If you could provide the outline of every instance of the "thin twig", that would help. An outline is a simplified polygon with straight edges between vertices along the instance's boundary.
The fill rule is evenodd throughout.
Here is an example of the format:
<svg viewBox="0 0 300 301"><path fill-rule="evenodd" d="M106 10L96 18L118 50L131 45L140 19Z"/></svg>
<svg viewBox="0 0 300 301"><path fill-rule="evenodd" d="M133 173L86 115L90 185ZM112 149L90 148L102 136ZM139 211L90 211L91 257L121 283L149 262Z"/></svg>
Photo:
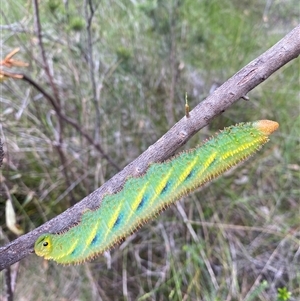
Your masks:
<svg viewBox="0 0 300 301"><path fill-rule="evenodd" d="M87 134L75 120L70 118L62 113L60 109L51 95L42 88L41 86L28 76L24 74L22 74L23 78L21 78L25 81L26 81L36 88L37 90L43 94L45 98L47 98L49 102L50 102L59 118L63 119L64 121L76 129L76 131L86 138L87 141L96 148L105 159L118 171L120 170L119 166L113 161L108 154L106 154L100 144L95 142L92 137Z"/></svg>
<svg viewBox="0 0 300 301"><path fill-rule="evenodd" d="M13 301L13 294L11 284L11 274L10 267L7 267L4 272L5 276L6 295L7 301Z"/></svg>
<svg viewBox="0 0 300 301"><path fill-rule="evenodd" d="M85 16L87 25L86 27L88 43L87 44L88 48L87 49L88 55L87 55L90 73L90 78L92 86L92 95L93 93L92 101L94 105L95 109L96 118L95 120L94 135L94 139L96 143L100 143L100 135L99 131L100 127L100 119L99 100L97 97L96 85L94 67L95 66L93 56L93 49L91 31L92 20L95 12L95 10L93 6L92 0L87 0L85 4Z"/></svg>
<svg viewBox="0 0 300 301"><path fill-rule="evenodd" d="M176 83L178 79L179 75L179 71L177 59L177 53L176 32L176 28L178 17L178 10L179 2L175 0L175 3L171 5L169 12L169 16L170 38L170 55L169 59L170 61L171 81L169 87L169 97L165 103L165 112L167 120L169 126L173 125L175 121L174 113L172 109L174 107L174 103L176 88Z"/></svg>
<svg viewBox="0 0 300 301"><path fill-rule="evenodd" d="M47 60L42 38L42 30L40 21L39 12L38 0L33 0L35 27L36 34L38 38L39 45L42 57L44 69L50 83L53 92L54 98L53 103L56 103L55 107L57 111L61 111L61 102L59 96L58 90L56 84L54 83L54 79L50 71L49 65ZM67 161L64 152L62 148L63 142L63 136L64 128L63 119L58 118L58 132L59 134L57 143L55 143L55 147L58 153L61 163L63 167L63 172L66 183L69 188L72 182L69 176L67 169L65 168L67 165ZM70 200L72 206L76 203L76 200L72 190L70 193Z"/></svg>
<svg viewBox="0 0 300 301"><path fill-rule="evenodd" d="M53 76L52 76L46 56L45 50L43 44L42 34L42 30L40 21L39 12L38 0L33 0L34 13L35 25L35 31L38 38L39 45L41 52L43 62L43 66L50 83L51 88L52 88L55 99L55 100L59 106L60 104L60 100L58 90L54 82Z"/></svg>
<svg viewBox="0 0 300 301"><path fill-rule="evenodd" d="M1 166L3 161L4 155L3 147L3 143L1 141L1 137L0 140L0 168Z"/></svg>

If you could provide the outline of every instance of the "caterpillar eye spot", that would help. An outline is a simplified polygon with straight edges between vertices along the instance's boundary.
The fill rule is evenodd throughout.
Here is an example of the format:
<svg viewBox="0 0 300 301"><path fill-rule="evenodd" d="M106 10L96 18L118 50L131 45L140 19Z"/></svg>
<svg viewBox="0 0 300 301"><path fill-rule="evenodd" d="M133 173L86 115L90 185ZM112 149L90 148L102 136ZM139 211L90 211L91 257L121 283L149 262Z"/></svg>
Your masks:
<svg viewBox="0 0 300 301"><path fill-rule="evenodd" d="M44 247L48 246L48 242L44 242L43 245Z"/></svg>

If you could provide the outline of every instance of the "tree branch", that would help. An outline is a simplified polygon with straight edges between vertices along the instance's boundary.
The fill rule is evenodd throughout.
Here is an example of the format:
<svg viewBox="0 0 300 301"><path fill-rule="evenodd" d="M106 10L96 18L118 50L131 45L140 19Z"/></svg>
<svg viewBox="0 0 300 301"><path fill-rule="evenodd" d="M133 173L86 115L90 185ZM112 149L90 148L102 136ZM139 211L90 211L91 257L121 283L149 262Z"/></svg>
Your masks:
<svg viewBox="0 0 300 301"><path fill-rule="evenodd" d="M260 56L251 62L228 80L206 99L196 106L190 113L190 118L184 117L177 123L163 136L134 161L128 165L120 172L102 186L83 199L83 200L56 217L39 227L13 241L0 249L0 270L1 270L20 260L33 251L33 246L35 241L40 234L47 232L56 233L68 228L80 219L84 209L88 208L95 209L100 203L104 193L110 193L118 191L123 185L128 176L135 176L144 173L149 163L154 162L163 161L175 152L178 148L184 144L198 131L205 126L215 117L219 115L255 87L265 80L277 70L290 61L296 58L300 55L300 24L275 45Z"/></svg>

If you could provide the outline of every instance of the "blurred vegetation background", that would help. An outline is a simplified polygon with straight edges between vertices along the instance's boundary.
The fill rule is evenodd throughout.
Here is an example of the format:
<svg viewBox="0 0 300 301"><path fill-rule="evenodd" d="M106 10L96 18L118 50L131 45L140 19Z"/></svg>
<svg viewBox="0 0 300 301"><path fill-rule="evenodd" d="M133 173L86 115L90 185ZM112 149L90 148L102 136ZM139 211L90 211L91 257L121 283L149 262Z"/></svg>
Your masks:
<svg viewBox="0 0 300 301"><path fill-rule="evenodd" d="M12 70L28 75L55 100L56 107L40 92L27 82L14 79L5 80L1 85L0 133L6 155L1 171L0 226L0 240L1 246L17 237L9 228L5 219L5 202L11 200L21 231L27 232L57 215L96 189L153 143L184 115L184 97L187 90L190 107L194 107L218 86L245 65L270 47L298 24L300 15L298 0L261 1L229 0L135 0L130 1L108 0L65 1L47 0L38 2L45 61L43 57L37 29L34 1L13 0L1 2L1 58L18 46L21 50L15 57L29 63L29 67ZM180 202L149 223L109 253L81 266L60 266L32 255L21 261L13 271L14 276L18 272L15 289L15 300L264 300L300 300L299 187L300 152L299 145L299 58L279 70L265 82L249 93L250 101L241 100L188 142L185 148L191 148L223 127L243 121L271 119L280 122L280 129L262 151L248 162ZM77 127L58 116L58 112L76 121ZM98 144L107 156L101 156ZM287 291L286 299L278 292Z"/></svg>

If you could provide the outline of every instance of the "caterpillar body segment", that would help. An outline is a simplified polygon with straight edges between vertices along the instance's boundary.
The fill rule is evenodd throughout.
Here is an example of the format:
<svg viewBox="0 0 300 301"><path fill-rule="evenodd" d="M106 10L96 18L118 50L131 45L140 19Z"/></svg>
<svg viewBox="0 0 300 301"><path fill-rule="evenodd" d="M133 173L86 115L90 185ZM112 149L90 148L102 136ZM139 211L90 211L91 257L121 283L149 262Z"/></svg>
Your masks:
<svg viewBox="0 0 300 301"><path fill-rule="evenodd" d="M80 223L62 234L53 234L47 233L40 236L35 243L35 254L62 264L79 263L96 256L113 247L150 219L155 217L164 209L182 197L223 173L227 170L250 157L269 140L268 136L278 128L278 123L270 120L261 120L256 122L242 123L225 129L202 145L191 150L182 152L166 162L151 164L143 176L130 178L126 181L121 191L104 197L99 207L95 211L89 210L83 213Z"/></svg>

